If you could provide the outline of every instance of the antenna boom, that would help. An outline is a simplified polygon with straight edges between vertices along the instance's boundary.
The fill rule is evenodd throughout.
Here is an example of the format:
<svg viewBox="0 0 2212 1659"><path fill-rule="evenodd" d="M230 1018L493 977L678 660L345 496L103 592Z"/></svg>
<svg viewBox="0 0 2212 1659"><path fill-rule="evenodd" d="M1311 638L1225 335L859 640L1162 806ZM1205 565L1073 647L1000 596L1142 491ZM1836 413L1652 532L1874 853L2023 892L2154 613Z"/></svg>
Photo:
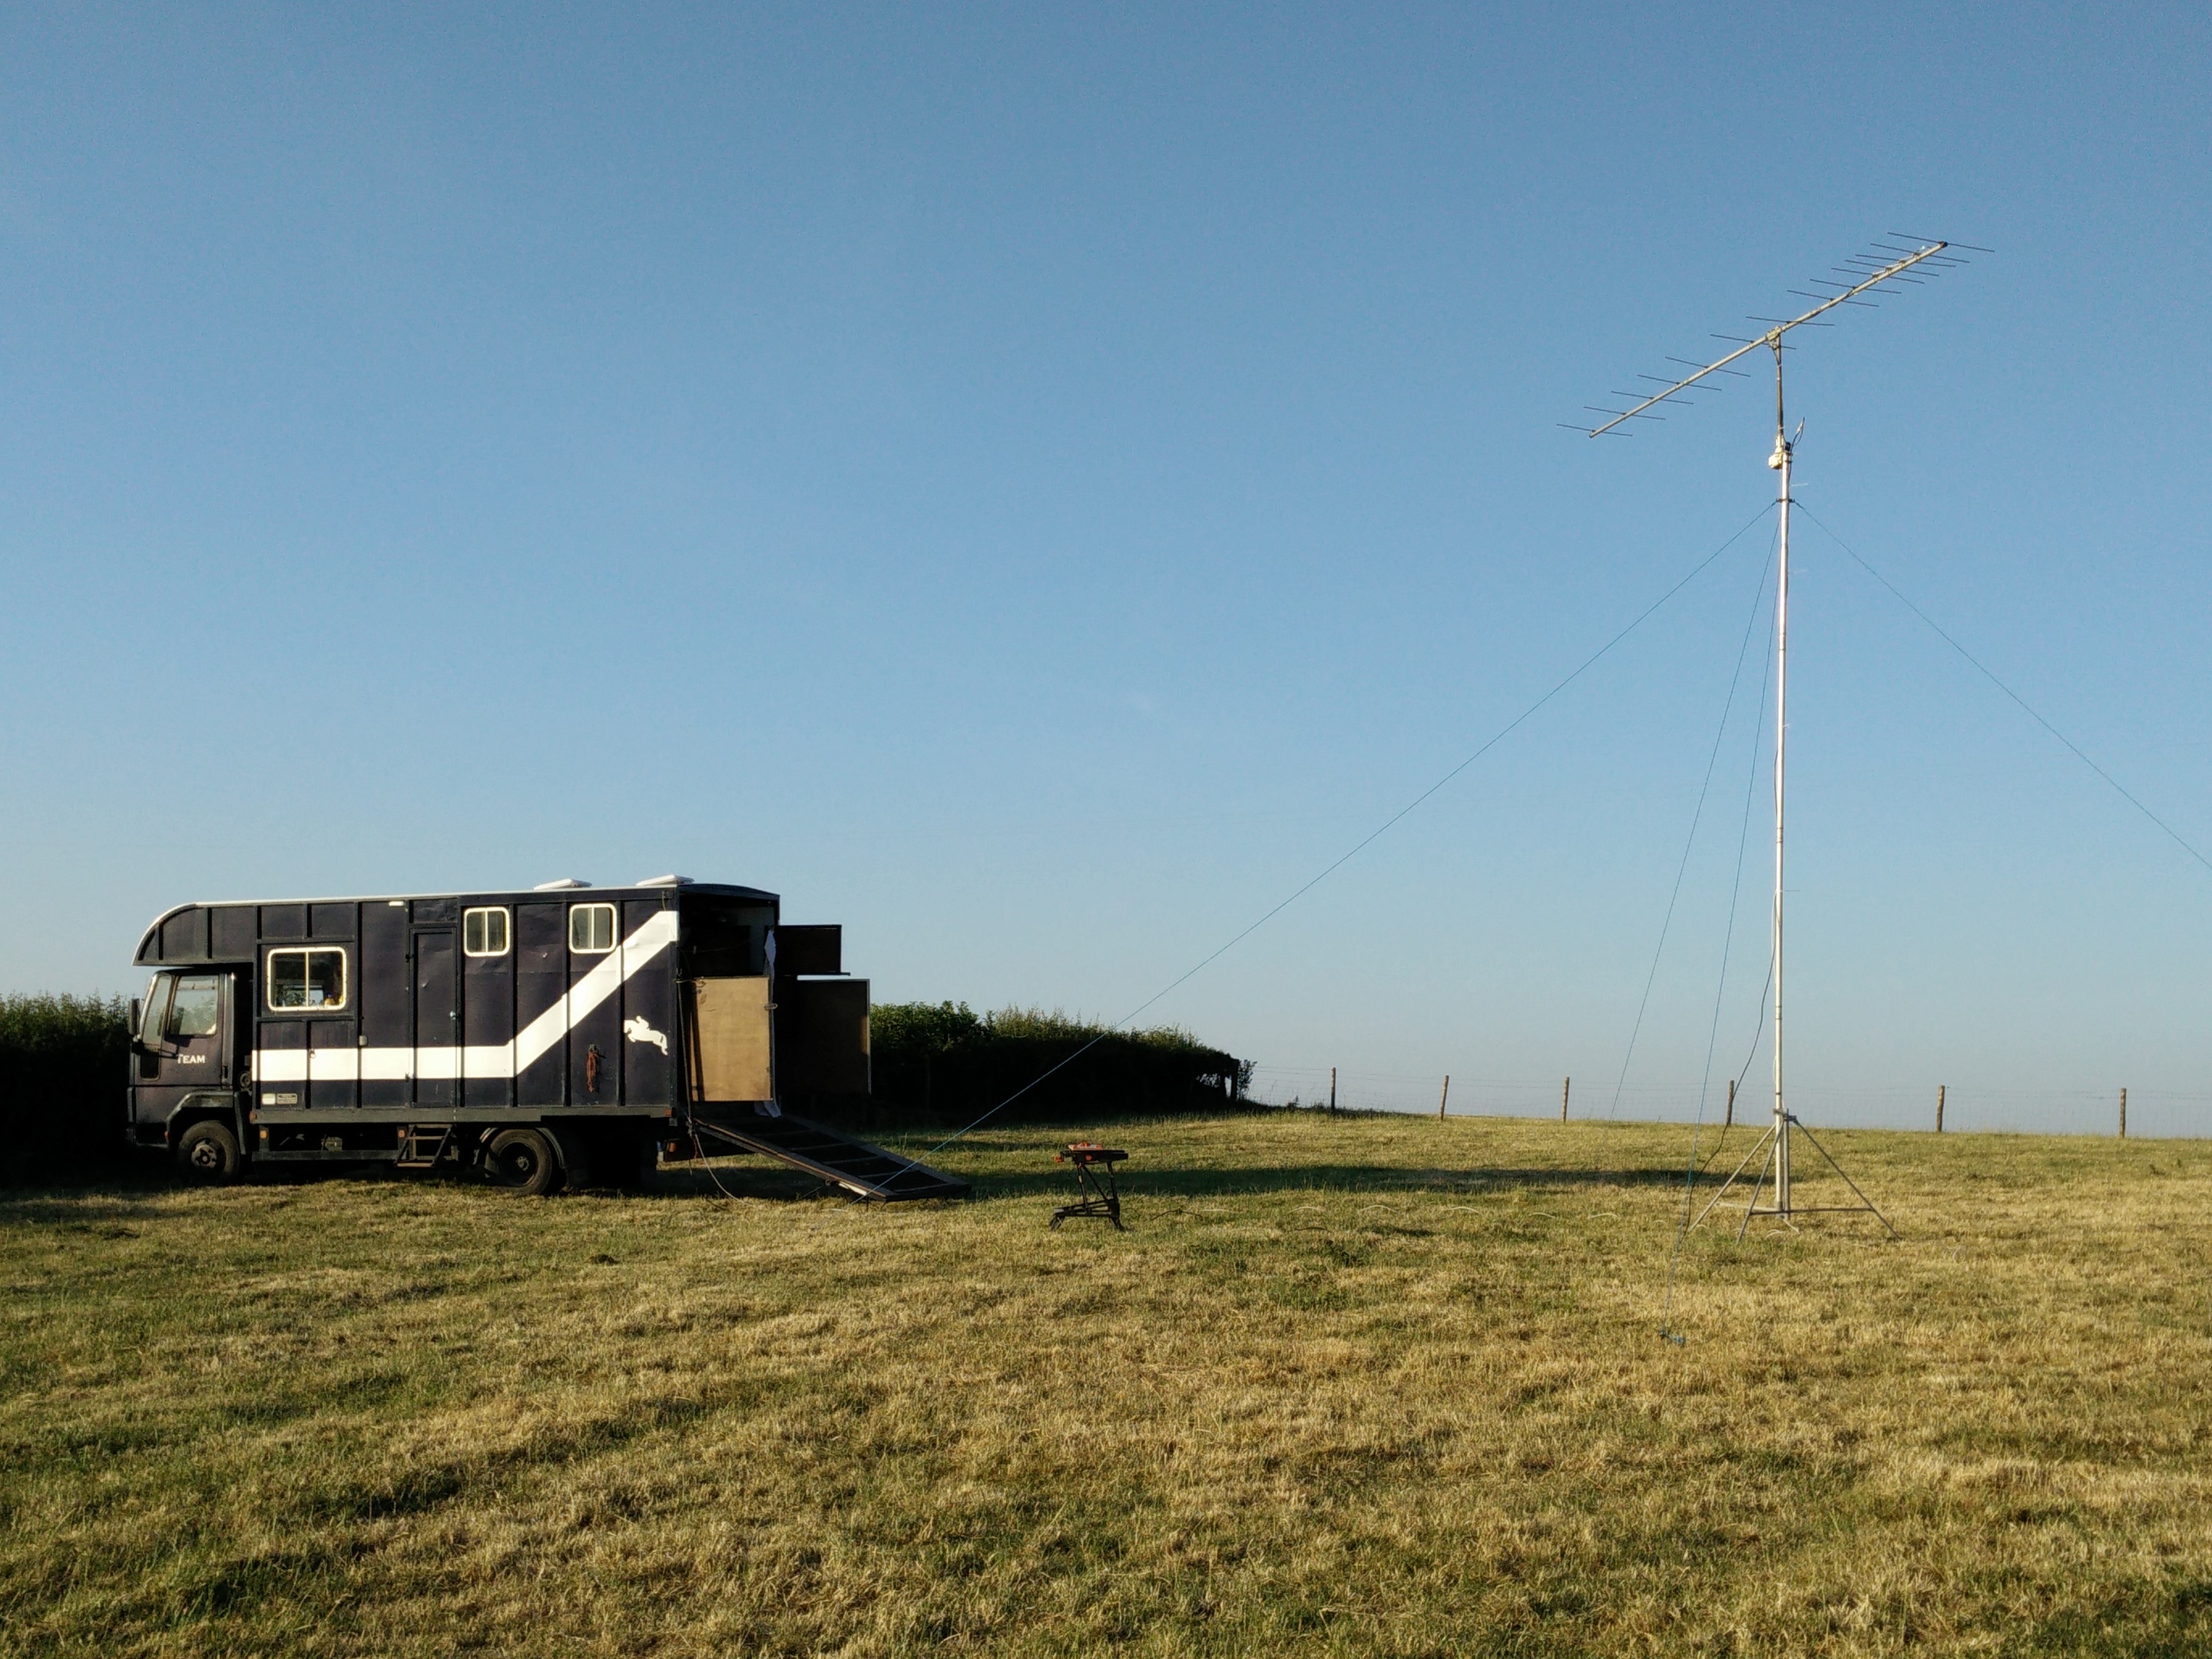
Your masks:
<svg viewBox="0 0 2212 1659"><path fill-rule="evenodd" d="M1886 265L1861 282L1796 317L1777 321L1765 333L1622 412L1604 425L1590 429L1588 435L1594 437L1668 399L1762 346L1778 349L1782 335L1792 329L1812 322L1825 313L1894 277L1920 262L1942 252L1950 244L1933 241Z"/></svg>

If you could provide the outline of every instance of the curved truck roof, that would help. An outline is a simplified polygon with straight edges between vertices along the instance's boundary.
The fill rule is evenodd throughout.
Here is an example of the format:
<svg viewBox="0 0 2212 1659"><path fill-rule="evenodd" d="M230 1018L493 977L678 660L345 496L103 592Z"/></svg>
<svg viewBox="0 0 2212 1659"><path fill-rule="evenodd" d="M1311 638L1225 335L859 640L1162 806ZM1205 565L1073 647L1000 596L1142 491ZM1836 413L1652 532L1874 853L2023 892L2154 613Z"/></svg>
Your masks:
<svg viewBox="0 0 2212 1659"><path fill-rule="evenodd" d="M313 934L313 913L319 907L349 907L374 903L454 907L446 921L456 920L460 905L606 902L696 896L777 906L781 897L773 892L731 884L661 881L605 888L580 886L540 889L486 889L432 893L360 895L197 902L177 905L156 917L145 930L133 958L137 966L251 959L263 937L307 939ZM261 918L268 910L297 913L298 927L280 925L276 934L269 934ZM220 912L230 926L218 926L215 919Z"/></svg>

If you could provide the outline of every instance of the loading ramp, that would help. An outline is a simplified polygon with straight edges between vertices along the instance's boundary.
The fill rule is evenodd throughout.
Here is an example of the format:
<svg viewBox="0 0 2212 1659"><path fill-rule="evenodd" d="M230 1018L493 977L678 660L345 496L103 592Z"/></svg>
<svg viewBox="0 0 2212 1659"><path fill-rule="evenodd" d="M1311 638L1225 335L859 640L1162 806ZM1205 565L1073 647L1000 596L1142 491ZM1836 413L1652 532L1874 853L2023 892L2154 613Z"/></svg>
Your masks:
<svg viewBox="0 0 2212 1659"><path fill-rule="evenodd" d="M690 1125L701 1135L744 1152L775 1158L863 1199L881 1202L963 1198L970 1192L968 1182L805 1119L787 1115L774 1118L752 1116L713 1119L694 1115Z"/></svg>

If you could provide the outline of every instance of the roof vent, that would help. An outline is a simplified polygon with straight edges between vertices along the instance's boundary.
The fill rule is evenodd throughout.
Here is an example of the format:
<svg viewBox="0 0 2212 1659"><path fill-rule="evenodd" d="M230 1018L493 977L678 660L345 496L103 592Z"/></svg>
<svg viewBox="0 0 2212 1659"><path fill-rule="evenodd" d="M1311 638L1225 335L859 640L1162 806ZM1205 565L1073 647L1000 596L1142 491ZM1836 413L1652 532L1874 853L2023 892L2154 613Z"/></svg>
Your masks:
<svg viewBox="0 0 2212 1659"><path fill-rule="evenodd" d="M692 884L692 878L674 874L665 874L640 880L634 884L640 888L678 887Z"/></svg>
<svg viewBox="0 0 2212 1659"><path fill-rule="evenodd" d="M537 884L532 890L544 892L581 889L590 887L589 883L572 878L565 878Z"/></svg>

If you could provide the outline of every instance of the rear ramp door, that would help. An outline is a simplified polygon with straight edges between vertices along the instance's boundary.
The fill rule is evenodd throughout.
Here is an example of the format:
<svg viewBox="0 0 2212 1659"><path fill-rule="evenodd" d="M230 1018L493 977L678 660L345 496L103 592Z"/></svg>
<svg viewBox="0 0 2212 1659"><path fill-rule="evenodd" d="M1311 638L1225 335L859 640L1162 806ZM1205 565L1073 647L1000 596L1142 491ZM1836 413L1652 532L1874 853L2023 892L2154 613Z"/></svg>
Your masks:
<svg viewBox="0 0 2212 1659"><path fill-rule="evenodd" d="M708 1150L734 1149L768 1156L805 1171L860 1198L884 1202L966 1197L970 1188L966 1181L801 1118L786 1115L772 1119L751 1115L694 1119L695 1127L707 1140L723 1144Z"/></svg>

